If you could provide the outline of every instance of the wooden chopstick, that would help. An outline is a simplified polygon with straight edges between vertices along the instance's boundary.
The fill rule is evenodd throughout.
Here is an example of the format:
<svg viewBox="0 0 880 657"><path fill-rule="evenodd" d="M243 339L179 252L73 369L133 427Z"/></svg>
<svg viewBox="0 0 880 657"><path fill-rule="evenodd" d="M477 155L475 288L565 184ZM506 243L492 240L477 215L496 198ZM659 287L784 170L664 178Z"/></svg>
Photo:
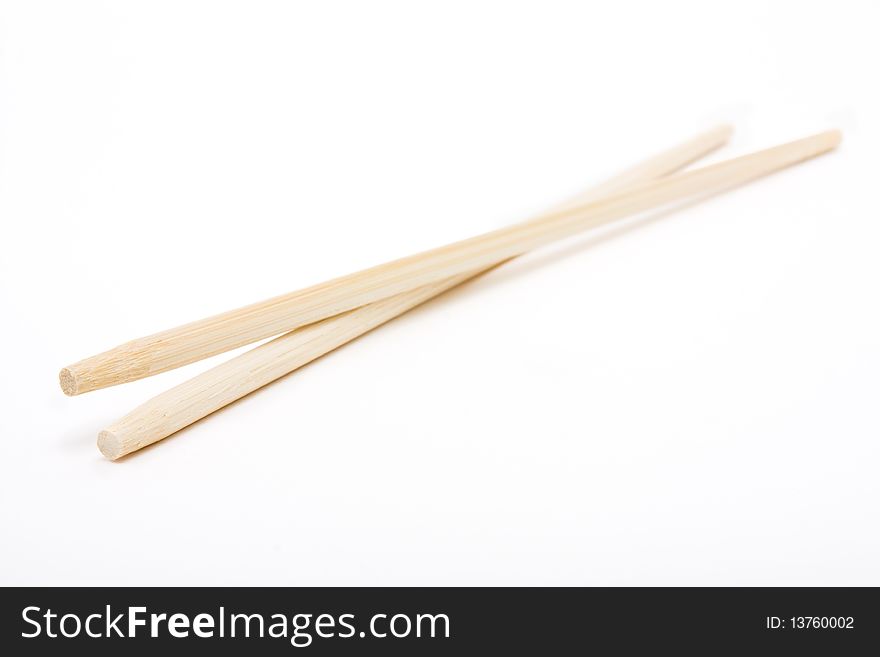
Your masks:
<svg viewBox="0 0 880 657"><path fill-rule="evenodd" d="M285 334L207 371L151 399L99 433L98 447L107 458L114 460L164 438L371 330L431 298L502 263L477 272L470 272L378 301ZM641 163L572 199L563 206L592 200L626 187L671 173L724 144L733 130L728 126L719 126Z"/></svg>
<svg viewBox="0 0 880 657"><path fill-rule="evenodd" d="M839 131L829 131L696 170L640 184L622 193L550 213L541 217L381 265L310 287L126 343L108 351L78 362L60 371L60 383L65 393L71 395L139 379L178 367L327 318L387 297L485 267L578 232L601 224L691 196L721 191L833 149L840 141Z"/></svg>

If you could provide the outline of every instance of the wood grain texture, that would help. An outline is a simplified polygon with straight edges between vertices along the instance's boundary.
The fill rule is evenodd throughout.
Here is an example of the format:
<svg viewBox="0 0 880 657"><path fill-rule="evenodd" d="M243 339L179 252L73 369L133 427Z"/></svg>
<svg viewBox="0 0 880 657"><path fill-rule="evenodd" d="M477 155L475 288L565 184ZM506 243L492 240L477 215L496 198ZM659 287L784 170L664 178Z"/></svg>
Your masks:
<svg viewBox="0 0 880 657"><path fill-rule="evenodd" d="M839 131L829 131L696 170L636 185L621 193L555 211L534 219L404 258L126 343L108 351L78 362L62 370L60 380L65 394L75 394L139 379L178 367L351 310L364 305L429 284L490 266L495 263L610 221L696 195L714 193L730 188L833 149L840 141Z"/></svg>
<svg viewBox="0 0 880 657"><path fill-rule="evenodd" d="M291 332L253 349L203 373L151 399L102 431L98 438L98 447L107 458L114 460L164 438L373 329L424 302L503 263L497 263L491 267L457 276L367 305ZM728 126L720 126L649 159L588 190L567 202L561 207L590 200L634 184L672 173L725 143L733 130Z"/></svg>

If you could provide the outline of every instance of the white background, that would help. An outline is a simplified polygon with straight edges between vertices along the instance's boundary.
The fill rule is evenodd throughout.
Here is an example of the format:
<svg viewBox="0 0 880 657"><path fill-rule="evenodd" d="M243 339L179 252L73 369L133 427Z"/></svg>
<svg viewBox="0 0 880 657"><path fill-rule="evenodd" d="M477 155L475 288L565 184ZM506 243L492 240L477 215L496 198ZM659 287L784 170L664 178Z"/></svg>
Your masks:
<svg viewBox="0 0 880 657"><path fill-rule="evenodd" d="M880 585L880 416L880 279L878 13L875 2L762 2L733 3L383 2L2 2L0 325L3 359L0 381L0 584L215 585L599 585ZM60 367L126 340L517 221L721 120L736 123L735 139L714 160L837 126L845 132L839 151L679 212L544 250L435 301L147 450L112 464L94 447L97 431L149 397L229 356L120 387L66 399L56 384Z"/></svg>

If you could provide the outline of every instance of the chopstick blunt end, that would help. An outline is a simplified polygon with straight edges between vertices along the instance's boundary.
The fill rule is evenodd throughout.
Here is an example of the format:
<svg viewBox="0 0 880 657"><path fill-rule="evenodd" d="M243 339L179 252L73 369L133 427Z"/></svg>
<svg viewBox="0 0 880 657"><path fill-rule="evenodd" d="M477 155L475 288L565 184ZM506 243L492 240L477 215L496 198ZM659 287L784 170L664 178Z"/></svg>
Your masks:
<svg viewBox="0 0 880 657"><path fill-rule="evenodd" d="M63 368L59 373L59 381L61 388L65 395L72 396L78 394L76 378L69 368Z"/></svg>
<svg viewBox="0 0 880 657"><path fill-rule="evenodd" d="M102 455L109 460L114 461L124 455L124 448L123 443L116 435L109 431L105 430L100 432L97 441L98 448Z"/></svg>

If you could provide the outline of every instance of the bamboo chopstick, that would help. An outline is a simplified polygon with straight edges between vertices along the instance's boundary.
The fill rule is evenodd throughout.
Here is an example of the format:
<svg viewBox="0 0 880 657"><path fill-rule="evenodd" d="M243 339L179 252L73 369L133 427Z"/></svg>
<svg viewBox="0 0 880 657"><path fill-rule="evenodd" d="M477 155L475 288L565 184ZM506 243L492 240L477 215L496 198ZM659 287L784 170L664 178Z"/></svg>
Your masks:
<svg viewBox="0 0 880 657"><path fill-rule="evenodd" d="M219 365L151 399L102 431L98 438L98 447L105 457L114 460L164 438L382 324L433 297L500 264L496 264L479 272L470 272L375 302L288 333ZM728 126L720 126L645 161L572 199L565 205L590 200L637 183L673 172L725 143L733 130Z"/></svg>
<svg viewBox="0 0 880 657"><path fill-rule="evenodd" d="M833 149L840 141L839 131L830 131L682 174L640 184L624 193L550 213L531 221L514 225L335 279L327 282L132 341L62 369L59 379L64 393L71 395L139 379L178 367L419 287L481 268L603 223L694 195L721 191Z"/></svg>

